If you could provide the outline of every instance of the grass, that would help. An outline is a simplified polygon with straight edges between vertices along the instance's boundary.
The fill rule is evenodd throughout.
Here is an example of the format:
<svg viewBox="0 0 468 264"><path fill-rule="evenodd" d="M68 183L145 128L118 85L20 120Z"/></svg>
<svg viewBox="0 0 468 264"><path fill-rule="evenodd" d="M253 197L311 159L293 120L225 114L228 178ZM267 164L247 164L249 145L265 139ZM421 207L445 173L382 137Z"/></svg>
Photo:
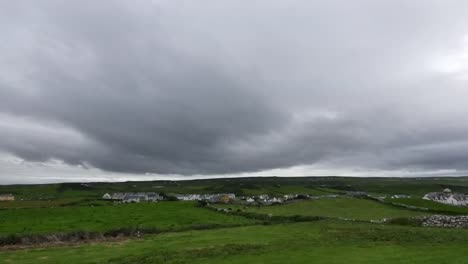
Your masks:
<svg viewBox="0 0 468 264"><path fill-rule="evenodd" d="M403 204L419 207L427 208L432 210L444 212L450 212L458 214L468 214L468 207L461 207L448 205L428 200L425 200L417 198L408 198L404 199L402 198L400 199L386 199L386 201Z"/></svg>
<svg viewBox="0 0 468 264"><path fill-rule="evenodd" d="M0 236L7 236L12 234L38 236L59 232L70 233L103 232L125 228L152 229L165 231L156 235L146 235L141 239L133 239L105 242L56 246L9 251L0 249L0 264L7 263L111 263L115 264L132 263L288 263L349 264L392 263L431 264L466 263L466 248L468 244L468 230L440 229L398 225L383 225L355 222L331 220L297 223L280 223L271 220L269 225L255 225L258 221L231 214L225 214L198 207L193 202L170 202L117 205L98 200L104 193L149 191L172 193L217 193L232 192L238 195L265 194L279 196L289 193L320 195L348 191L365 191L376 195L411 194L415 199L392 199L388 201L459 214L468 214L468 208L454 207L419 199L423 194L449 187L455 192L468 193L468 178L427 178L415 179L393 178L354 178L332 177L282 178L267 177L263 178L217 179L173 182L169 181L80 184L76 183L0 186L0 193L13 193L18 200L13 202L0 202ZM248 207L229 205L218 205L248 212L278 216L319 216L365 220L379 220L383 218L397 218L407 221L406 217L425 215L426 212L414 211L369 200L343 197L344 198L310 200L287 204L262 207ZM219 229L194 230L201 226L213 226Z"/></svg>
<svg viewBox="0 0 468 264"><path fill-rule="evenodd" d="M157 203L124 204L92 207L85 206L47 208L15 209L0 210L0 235L17 234L40 234L57 232L86 231L106 231L121 228L135 227L142 228L175 228L194 225L217 224L224 224L228 225L239 224L251 224L255 221L236 216L228 216L205 209L196 207L194 202L162 202Z"/></svg>
<svg viewBox="0 0 468 264"><path fill-rule="evenodd" d="M247 207L245 210L242 206L218 205L224 208L241 209L248 212L254 212L262 214L269 214L281 216L290 216L294 215L315 216L337 217L361 220L379 220L385 218L390 218L411 217L424 215L427 213L409 210L379 203L375 201L364 199L342 197L340 198L332 198L300 201L286 204L258 207Z"/></svg>
<svg viewBox="0 0 468 264"><path fill-rule="evenodd" d="M8 201L4 201L0 202L0 209L13 208L39 208L54 207L65 206L70 204L74 204L81 201L81 199L71 198L62 198L64 199L46 200L22 200Z"/></svg>
<svg viewBox="0 0 468 264"><path fill-rule="evenodd" d="M468 230L457 230L430 228L422 228L329 221L322 222L239 227L235 228L160 234L156 236L149 236L143 239L119 242L90 244L78 246L23 250L11 252L0 252L0 263L62 263L65 259L68 264L89 263L112 263L116 264L131 263L258 263L271 263L366 264L375 263L448 264L467 263L465 250L468 245Z"/></svg>

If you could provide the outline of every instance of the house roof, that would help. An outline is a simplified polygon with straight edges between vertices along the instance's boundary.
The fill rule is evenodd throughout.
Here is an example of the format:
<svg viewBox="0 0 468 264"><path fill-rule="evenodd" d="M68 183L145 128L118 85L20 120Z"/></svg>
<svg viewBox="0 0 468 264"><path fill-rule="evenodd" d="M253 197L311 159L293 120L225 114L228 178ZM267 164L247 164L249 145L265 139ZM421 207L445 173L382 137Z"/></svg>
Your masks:
<svg viewBox="0 0 468 264"><path fill-rule="evenodd" d="M425 195L427 197L432 200L446 200L450 198L454 199L458 201L468 201L468 196L464 194L459 193L455 193L439 192L433 192Z"/></svg>
<svg viewBox="0 0 468 264"><path fill-rule="evenodd" d="M425 195L425 196L432 200L445 200L450 196L445 193L437 192L432 192Z"/></svg>
<svg viewBox="0 0 468 264"><path fill-rule="evenodd" d="M452 198L458 201L466 201L468 200L466 195L457 193L450 196L452 197Z"/></svg>

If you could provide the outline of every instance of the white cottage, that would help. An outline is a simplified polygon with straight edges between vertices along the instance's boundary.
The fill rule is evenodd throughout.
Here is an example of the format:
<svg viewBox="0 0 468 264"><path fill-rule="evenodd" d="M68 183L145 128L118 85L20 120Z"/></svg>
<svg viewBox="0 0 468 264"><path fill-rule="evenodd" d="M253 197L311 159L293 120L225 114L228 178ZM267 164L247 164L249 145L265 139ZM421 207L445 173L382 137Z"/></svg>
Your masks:
<svg viewBox="0 0 468 264"><path fill-rule="evenodd" d="M441 192L434 192L426 194L422 199L427 200L429 200L449 205L460 206L467 206L468 204L468 196L463 194L457 193L451 193L450 189L446 188Z"/></svg>

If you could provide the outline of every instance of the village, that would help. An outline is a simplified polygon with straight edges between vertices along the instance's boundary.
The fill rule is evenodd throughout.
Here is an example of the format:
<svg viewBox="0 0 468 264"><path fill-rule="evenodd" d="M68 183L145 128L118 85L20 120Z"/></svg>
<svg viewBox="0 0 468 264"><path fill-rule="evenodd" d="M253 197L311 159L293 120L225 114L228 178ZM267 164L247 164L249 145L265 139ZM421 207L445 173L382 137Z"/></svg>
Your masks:
<svg viewBox="0 0 468 264"><path fill-rule="evenodd" d="M279 204L290 201L297 200L332 198L336 198L341 196L345 196L359 198L366 198L364 197L374 198L382 201L387 198L394 199L408 199L413 197L411 195L403 194L395 194L387 196L373 197L366 192L360 191L350 191L338 194L331 194L316 196L305 194L287 194L279 196L272 196L267 194L263 194L247 196L237 196L233 193L199 194L168 194L152 192L129 192L105 193L100 199L120 203L133 203L148 202L171 201L205 201L211 203L226 203L252 205L266 205ZM453 206L468 206L468 195L454 192L449 188L445 188L440 192L431 192L424 195L421 199ZM15 196L10 193L6 194L0 194L0 202L16 201Z"/></svg>
<svg viewBox="0 0 468 264"><path fill-rule="evenodd" d="M271 197L268 195L264 194L256 196L237 196L233 193L203 194L178 194L170 195L160 194L153 192L144 192L132 193L134 192L122 193L121 192L112 194L106 193L102 196L102 200L108 200L123 203L155 202L166 200L175 201L205 201L211 203L236 203L257 204L268 205L282 202L299 198L310 198L310 195L288 194L284 195L281 197Z"/></svg>
<svg viewBox="0 0 468 264"><path fill-rule="evenodd" d="M265 205L280 204L288 201L297 200L331 198L336 198L340 196L358 197L373 197L366 192L360 191L350 191L343 194L331 194L318 196L314 196L307 194L287 194L280 196L271 196L267 194L263 194L252 196L237 196L233 193L203 194L179 194L169 195L152 192L139 192L135 193L131 192L125 193L121 192L112 194L106 193L102 196L102 199L122 203L156 202L165 200L178 201L205 201L211 203L231 203L253 205ZM441 192L433 192L425 194L422 199L454 206L468 206L468 195L457 193L452 193L452 189L446 188ZM413 196L405 194L395 194L388 197L392 199L408 199ZM0 201L13 200L15 196L9 195L0 195ZM382 200L387 198L387 196L375 197L376 198Z"/></svg>

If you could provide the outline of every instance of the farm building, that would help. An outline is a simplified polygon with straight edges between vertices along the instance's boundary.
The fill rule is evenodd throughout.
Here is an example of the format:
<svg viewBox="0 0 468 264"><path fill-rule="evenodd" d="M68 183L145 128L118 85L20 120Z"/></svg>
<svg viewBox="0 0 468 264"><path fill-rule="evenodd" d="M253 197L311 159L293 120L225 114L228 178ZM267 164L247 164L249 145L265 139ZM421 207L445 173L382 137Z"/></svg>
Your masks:
<svg viewBox="0 0 468 264"><path fill-rule="evenodd" d="M15 199L14 195L12 194L0 194L0 201L14 201Z"/></svg>
<svg viewBox="0 0 468 264"><path fill-rule="evenodd" d="M222 203L226 203L235 200L236 198L235 194L227 194L221 193L223 194L186 194L176 195L176 199L183 201L198 201L203 200L208 201L212 203L218 203L218 202Z"/></svg>
<svg viewBox="0 0 468 264"><path fill-rule="evenodd" d="M112 196L108 194L107 193L103 195L103 199L108 199L122 202L127 203L138 202L142 201L155 202L164 198L157 193L153 192L140 192L138 193L114 193Z"/></svg>
<svg viewBox="0 0 468 264"><path fill-rule="evenodd" d="M130 195L126 195L125 198L121 201L124 203L139 203L141 199L146 197L142 196L141 196L137 194L128 194Z"/></svg>
<svg viewBox="0 0 468 264"><path fill-rule="evenodd" d="M233 200L237 198L236 197L234 194L220 194L220 195L216 197L217 201L217 202L222 203L228 203Z"/></svg>
<svg viewBox="0 0 468 264"><path fill-rule="evenodd" d="M347 194L346 195L352 196L355 197L365 197L369 196L367 192L359 191L349 191L345 193Z"/></svg>
<svg viewBox="0 0 468 264"><path fill-rule="evenodd" d="M451 193L451 190L447 188L442 191L444 192L434 192L426 194L422 199L427 200L429 200L445 204L459 206L467 206L468 204L468 196L464 194L456 193Z"/></svg>
<svg viewBox="0 0 468 264"><path fill-rule="evenodd" d="M406 198L411 198L411 197L410 195L402 194L395 194L397 195L392 195L391 198L394 199L399 199L403 198L408 199Z"/></svg>

